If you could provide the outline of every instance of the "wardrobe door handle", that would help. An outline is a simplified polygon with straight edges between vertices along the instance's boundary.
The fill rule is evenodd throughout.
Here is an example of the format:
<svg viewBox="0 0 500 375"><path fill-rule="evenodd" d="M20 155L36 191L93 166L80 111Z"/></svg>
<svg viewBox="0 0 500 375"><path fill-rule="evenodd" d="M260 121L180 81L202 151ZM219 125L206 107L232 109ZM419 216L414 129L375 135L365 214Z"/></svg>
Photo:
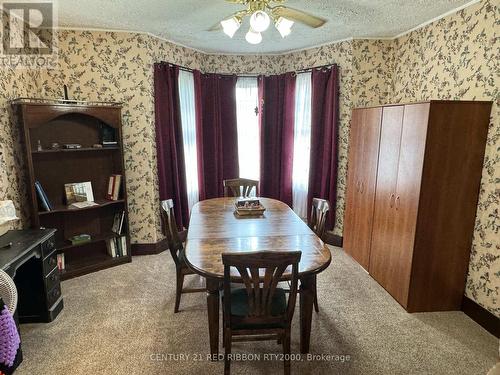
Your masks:
<svg viewBox="0 0 500 375"><path fill-rule="evenodd" d="M390 204L390 208L393 208L394 204L394 202L393 202L395 194L393 192L390 196L389 202Z"/></svg>
<svg viewBox="0 0 500 375"><path fill-rule="evenodd" d="M360 191L360 183L359 179L356 183L356 189L359 194Z"/></svg>
<svg viewBox="0 0 500 375"><path fill-rule="evenodd" d="M395 202L395 206L396 210L398 210L400 205L400 198L399 194L396 198Z"/></svg>
<svg viewBox="0 0 500 375"><path fill-rule="evenodd" d="M360 182L360 192L363 193L364 191L364 183L362 182Z"/></svg>

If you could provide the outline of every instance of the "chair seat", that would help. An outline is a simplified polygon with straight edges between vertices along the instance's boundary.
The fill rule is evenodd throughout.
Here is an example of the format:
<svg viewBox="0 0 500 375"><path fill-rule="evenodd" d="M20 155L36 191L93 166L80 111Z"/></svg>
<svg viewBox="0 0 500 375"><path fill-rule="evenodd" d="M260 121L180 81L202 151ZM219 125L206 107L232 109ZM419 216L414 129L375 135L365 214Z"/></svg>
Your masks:
<svg viewBox="0 0 500 375"><path fill-rule="evenodd" d="M247 291L243 288L231 289L231 315L238 317L246 317L249 311ZM271 315L276 316L282 315L286 312L287 306L285 290L281 288L277 288L274 294L271 304ZM257 329L280 328L284 328L284 323L279 323L275 324L238 324L233 327L233 329Z"/></svg>

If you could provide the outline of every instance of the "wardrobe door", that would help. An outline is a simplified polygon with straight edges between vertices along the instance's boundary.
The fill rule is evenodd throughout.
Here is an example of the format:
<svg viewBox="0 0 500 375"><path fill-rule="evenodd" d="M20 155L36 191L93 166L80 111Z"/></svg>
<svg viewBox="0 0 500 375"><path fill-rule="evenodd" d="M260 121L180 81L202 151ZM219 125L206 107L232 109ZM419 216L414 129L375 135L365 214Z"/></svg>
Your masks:
<svg viewBox="0 0 500 375"><path fill-rule="evenodd" d="M345 212L343 230L343 246L344 250L359 262L357 254L355 250L358 246L357 243L358 237L355 235L356 231L356 221L357 217L356 213L359 209L359 183L358 185L360 171L359 170L359 162L361 150L360 138L361 136L363 116L363 109L354 109L352 112L348 154L348 161L347 180L346 195Z"/></svg>
<svg viewBox="0 0 500 375"><path fill-rule="evenodd" d="M351 125L351 134L349 152L348 176L346 202L346 212L344 224L344 249L349 254L363 267L368 270L371 244L371 236L373 221L373 211L380 133L382 108L353 109Z"/></svg>
<svg viewBox="0 0 500 375"><path fill-rule="evenodd" d="M387 256L387 261L393 265L390 282L387 288L391 293L403 306L407 307L413 256L420 191L424 159L430 103L422 103L424 104L406 105L404 113L396 192L394 207L395 211L395 233L397 237L397 244Z"/></svg>
<svg viewBox="0 0 500 375"><path fill-rule="evenodd" d="M396 231L397 219L395 213L395 205L399 158L404 110L404 106L390 106L383 109L379 157L376 188L374 213L372 239L369 272L386 290L394 296L393 292L397 287L393 282L397 265L391 254L399 248L399 239Z"/></svg>

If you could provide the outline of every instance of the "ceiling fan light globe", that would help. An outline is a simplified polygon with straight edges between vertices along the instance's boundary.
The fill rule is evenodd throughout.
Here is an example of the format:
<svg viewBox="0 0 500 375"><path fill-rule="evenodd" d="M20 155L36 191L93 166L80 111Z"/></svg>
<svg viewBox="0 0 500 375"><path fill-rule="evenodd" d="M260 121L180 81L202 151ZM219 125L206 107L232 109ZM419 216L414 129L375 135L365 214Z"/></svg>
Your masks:
<svg viewBox="0 0 500 375"><path fill-rule="evenodd" d="M241 25L241 22L235 17L231 17L231 18L221 21L220 23L222 27L225 34L232 38Z"/></svg>
<svg viewBox="0 0 500 375"><path fill-rule="evenodd" d="M259 10L255 12L251 16L250 20L250 24L253 30L257 32L263 32L268 29L268 28L270 24L270 18L269 16L266 12Z"/></svg>
<svg viewBox="0 0 500 375"><path fill-rule="evenodd" d="M245 37L245 38L248 43L256 45L262 42L262 36L260 32L257 32L251 28L250 28Z"/></svg>
<svg viewBox="0 0 500 375"><path fill-rule="evenodd" d="M290 34L292 30L291 29L292 25L293 27L294 22L283 17L281 17L276 21L275 26L276 28L280 33L283 39L284 38Z"/></svg>

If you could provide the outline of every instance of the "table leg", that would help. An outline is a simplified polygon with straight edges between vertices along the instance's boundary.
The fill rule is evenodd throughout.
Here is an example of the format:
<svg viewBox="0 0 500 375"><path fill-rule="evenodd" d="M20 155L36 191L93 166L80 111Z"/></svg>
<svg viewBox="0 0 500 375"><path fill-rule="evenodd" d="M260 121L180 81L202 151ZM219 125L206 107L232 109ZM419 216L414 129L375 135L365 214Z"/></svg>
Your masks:
<svg viewBox="0 0 500 375"><path fill-rule="evenodd" d="M312 276L306 276L300 278L300 339L300 350L302 354L306 354L309 352L311 329L312 315L314 298L314 294L313 290L314 286L314 275Z"/></svg>
<svg viewBox="0 0 500 375"><path fill-rule="evenodd" d="M207 292L207 300L208 322L209 329L210 351L212 360L216 360L218 356L219 334L219 282L215 279L207 278L206 282Z"/></svg>

